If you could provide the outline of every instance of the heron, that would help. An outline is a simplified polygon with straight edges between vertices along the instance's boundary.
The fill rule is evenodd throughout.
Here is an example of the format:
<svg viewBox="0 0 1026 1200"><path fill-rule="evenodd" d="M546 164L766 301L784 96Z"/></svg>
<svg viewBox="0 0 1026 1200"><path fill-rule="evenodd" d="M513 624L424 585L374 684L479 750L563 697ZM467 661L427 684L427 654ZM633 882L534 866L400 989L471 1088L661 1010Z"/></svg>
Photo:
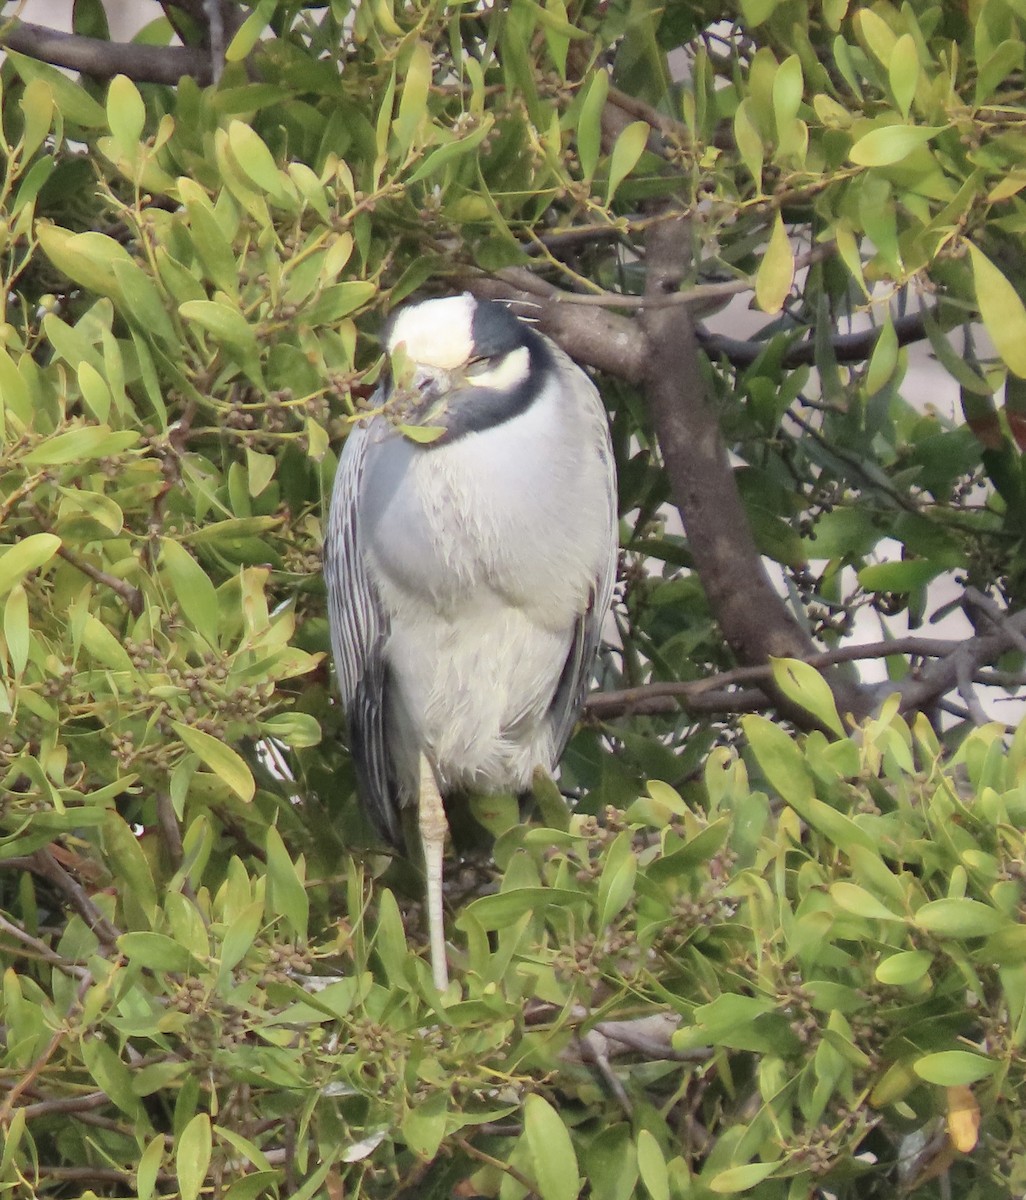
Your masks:
<svg viewBox="0 0 1026 1200"><path fill-rule="evenodd" d="M402 851L401 809L415 804L423 855L432 978L440 992L449 986L443 920L443 856L448 827L443 798L459 792L482 795L528 792L536 768L553 773L576 723L590 683L615 576L617 545L616 477L606 411L593 381L561 349L502 303L461 294L407 304L392 316L382 336L388 363L367 417L353 426L340 455L325 534L325 575L333 655L361 804L381 838Z"/></svg>

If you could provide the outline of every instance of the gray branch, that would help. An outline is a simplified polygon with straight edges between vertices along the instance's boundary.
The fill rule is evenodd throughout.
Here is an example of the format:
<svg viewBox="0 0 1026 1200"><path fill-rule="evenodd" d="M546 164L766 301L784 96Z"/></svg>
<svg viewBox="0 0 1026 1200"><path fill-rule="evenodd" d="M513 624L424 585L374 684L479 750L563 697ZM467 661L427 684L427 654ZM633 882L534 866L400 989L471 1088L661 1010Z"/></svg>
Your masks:
<svg viewBox="0 0 1026 1200"><path fill-rule="evenodd" d="M122 73L133 81L173 85L186 75L203 85L209 84L212 78L210 56L205 50L183 46L161 47L132 43L119 43L57 31L31 23L14 20L0 25L0 45L37 60L79 72L94 78L106 79Z"/></svg>

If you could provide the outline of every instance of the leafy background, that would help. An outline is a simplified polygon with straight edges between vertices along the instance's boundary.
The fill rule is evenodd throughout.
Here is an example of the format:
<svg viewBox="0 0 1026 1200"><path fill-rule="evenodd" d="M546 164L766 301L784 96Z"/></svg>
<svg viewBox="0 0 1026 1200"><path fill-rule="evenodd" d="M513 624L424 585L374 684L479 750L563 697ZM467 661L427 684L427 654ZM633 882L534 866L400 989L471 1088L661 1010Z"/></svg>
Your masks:
<svg viewBox="0 0 1026 1200"><path fill-rule="evenodd" d="M78 0L66 65L5 5L0 360L0 956L4 961L0 1184L11 1196L597 1197L1010 1196L1026 1189L1022 1110L1026 952L1022 923L1023 735L988 719L977 686L1021 687L1026 327L1022 238L1024 12L1005 0L958 6L776 2L444 5L258 3L253 9L175 2L127 48L110 44L102 5ZM340 443L377 373L380 318L412 292L463 288L520 300L603 384L620 468L623 555L614 642L561 781L530 828L500 799L477 808L496 843L490 860L449 864L454 986L437 996L422 954L417 867L380 854L359 814L330 681L320 564L321 518ZM905 344L925 342L960 386L959 414L911 402ZM903 632L937 615L932 580L952 581L976 629L962 642ZM759 331L746 341L712 332L704 321L735 296L751 300ZM874 611L886 636L869 649L848 639L856 613ZM888 684L865 684L854 662L884 659Z"/></svg>

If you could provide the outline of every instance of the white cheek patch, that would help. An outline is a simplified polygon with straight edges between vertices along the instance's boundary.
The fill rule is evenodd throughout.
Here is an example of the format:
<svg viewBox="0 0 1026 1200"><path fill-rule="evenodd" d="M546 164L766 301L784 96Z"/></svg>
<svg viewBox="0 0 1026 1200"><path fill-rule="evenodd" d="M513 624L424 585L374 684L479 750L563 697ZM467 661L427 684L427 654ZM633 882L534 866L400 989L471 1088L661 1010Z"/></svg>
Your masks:
<svg viewBox="0 0 1026 1200"><path fill-rule="evenodd" d="M393 352L400 344L404 345L406 356L414 363L443 370L452 370L464 364L473 355L472 324L477 302L468 293L457 296L427 301L403 310L396 319L388 339L388 352Z"/></svg>
<svg viewBox="0 0 1026 1200"><path fill-rule="evenodd" d="M530 368L530 355L527 347L520 347L511 351L498 360L495 365L482 370L474 370L468 373L468 381L473 386L499 391L512 391L527 380Z"/></svg>

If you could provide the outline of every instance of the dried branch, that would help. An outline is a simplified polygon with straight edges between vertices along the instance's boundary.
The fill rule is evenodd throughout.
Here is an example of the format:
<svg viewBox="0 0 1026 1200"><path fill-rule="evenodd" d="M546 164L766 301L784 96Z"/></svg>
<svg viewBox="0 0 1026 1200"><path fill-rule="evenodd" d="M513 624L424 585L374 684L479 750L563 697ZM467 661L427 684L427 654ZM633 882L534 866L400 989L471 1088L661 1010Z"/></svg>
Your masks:
<svg viewBox="0 0 1026 1200"><path fill-rule="evenodd" d="M46 848L36 851L28 858L30 869L53 884L57 888L103 944L113 948L121 931L110 923L81 886Z"/></svg>
<svg viewBox="0 0 1026 1200"><path fill-rule="evenodd" d="M0 45L34 59L100 79L106 79L122 73L134 81L174 85L187 75L202 85L210 84L212 77L209 55L204 50L183 46L160 47L134 43L118 43L80 35L60 32L33 23L13 20L0 27Z"/></svg>

